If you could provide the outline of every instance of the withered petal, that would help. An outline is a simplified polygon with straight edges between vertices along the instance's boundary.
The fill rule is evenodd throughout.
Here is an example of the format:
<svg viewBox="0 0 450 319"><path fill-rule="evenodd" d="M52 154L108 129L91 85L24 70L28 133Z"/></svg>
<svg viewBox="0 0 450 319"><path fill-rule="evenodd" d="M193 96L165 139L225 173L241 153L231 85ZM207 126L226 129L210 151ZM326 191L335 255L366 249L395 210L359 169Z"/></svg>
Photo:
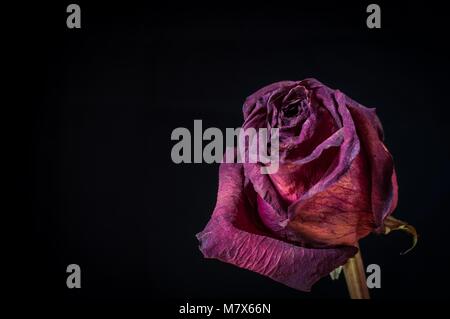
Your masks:
<svg viewBox="0 0 450 319"><path fill-rule="evenodd" d="M215 258L269 277L292 288L305 291L309 291L314 283L322 277L326 276L335 268L345 263L346 260L357 252L357 248L344 246L335 248L313 249L297 246L277 238L256 224L253 219L257 214L246 202L243 168L242 164L227 164L223 163L220 168L219 179L219 188L216 207L210 220L205 229L197 235L203 255L208 258Z"/></svg>
<svg viewBox="0 0 450 319"><path fill-rule="evenodd" d="M394 163L391 154L383 143L383 131L379 120L374 109L367 108L347 97L347 104L354 120L359 138L363 140L362 147L368 159L369 165L369 173L367 174L371 181L371 193L372 209L378 233L383 231L383 220L392 213L397 205L398 197L398 187Z"/></svg>

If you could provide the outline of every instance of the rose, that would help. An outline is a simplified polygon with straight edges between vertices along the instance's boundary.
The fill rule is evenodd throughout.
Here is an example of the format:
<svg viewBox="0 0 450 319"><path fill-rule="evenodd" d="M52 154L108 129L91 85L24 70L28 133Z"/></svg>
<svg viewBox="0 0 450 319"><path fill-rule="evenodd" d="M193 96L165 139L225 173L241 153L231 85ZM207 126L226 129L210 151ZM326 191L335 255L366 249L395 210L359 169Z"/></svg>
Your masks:
<svg viewBox="0 0 450 319"><path fill-rule="evenodd" d="M244 104L244 128L279 128L279 168L276 173L269 175L260 174L261 163L221 164L219 175L219 187L216 207L210 220L205 229L196 236L200 242L200 249L205 257L218 259L262 274L296 289L308 291L316 281L344 263L357 252L356 246L359 239L373 232L380 232L385 218L393 211L397 203L397 183L392 157L383 143L383 130L374 109L366 108L337 90L332 90L313 78L300 81L284 81L267 86L248 97Z"/></svg>

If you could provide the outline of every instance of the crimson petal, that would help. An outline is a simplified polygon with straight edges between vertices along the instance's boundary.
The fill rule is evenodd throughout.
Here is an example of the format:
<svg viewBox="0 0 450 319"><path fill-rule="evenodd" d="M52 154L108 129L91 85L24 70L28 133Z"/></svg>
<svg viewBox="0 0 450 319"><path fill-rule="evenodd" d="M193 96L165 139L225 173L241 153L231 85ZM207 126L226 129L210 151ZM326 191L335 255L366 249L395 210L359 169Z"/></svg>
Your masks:
<svg viewBox="0 0 450 319"><path fill-rule="evenodd" d="M303 248L276 238L261 224L255 223L255 218L258 218L256 207L248 203L246 188L247 184L243 172L242 164L229 164L223 163L220 167L218 196L216 206L211 219L203 231L197 234L200 244L200 249L205 257L217 259L264 275L293 288L304 291L309 291L315 282L328 274L334 269L343 264L356 253L357 248L349 246L331 248L317 249Z"/></svg>
<svg viewBox="0 0 450 319"><path fill-rule="evenodd" d="M392 156L383 143L383 132L381 124L376 114L374 109L367 108L348 97L346 97L347 106L354 119L358 135L366 141L362 146L370 165L371 175L371 190L372 208L378 233L382 231L384 219L391 214L397 205L398 197L398 185Z"/></svg>

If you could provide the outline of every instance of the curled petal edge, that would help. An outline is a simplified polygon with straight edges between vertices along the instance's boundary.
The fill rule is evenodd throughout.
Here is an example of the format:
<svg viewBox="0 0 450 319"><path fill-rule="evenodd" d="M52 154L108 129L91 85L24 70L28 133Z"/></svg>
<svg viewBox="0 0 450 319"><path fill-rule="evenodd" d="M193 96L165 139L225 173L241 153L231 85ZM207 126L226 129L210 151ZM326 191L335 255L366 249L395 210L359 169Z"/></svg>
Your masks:
<svg viewBox="0 0 450 319"><path fill-rule="evenodd" d="M244 177L242 164L229 164L223 163L220 168L219 181L219 189L217 203L211 219L203 231L197 234L201 251L206 258L214 258L261 274L295 289L303 291L310 291L312 285L321 278L327 275L334 269L343 264L357 252L358 248L350 246L316 249L301 247L273 237L269 234L256 230L248 220L248 215L252 213L246 210L244 186Z"/></svg>

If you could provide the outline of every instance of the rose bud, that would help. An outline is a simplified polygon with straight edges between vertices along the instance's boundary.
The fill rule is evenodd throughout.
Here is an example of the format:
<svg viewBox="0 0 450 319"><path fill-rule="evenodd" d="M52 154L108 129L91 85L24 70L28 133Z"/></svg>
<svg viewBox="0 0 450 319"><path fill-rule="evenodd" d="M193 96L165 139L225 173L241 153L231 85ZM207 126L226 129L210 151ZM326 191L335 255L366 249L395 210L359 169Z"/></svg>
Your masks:
<svg viewBox="0 0 450 319"><path fill-rule="evenodd" d="M308 291L315 282L345 262L356 253L358 240L373 232L383 232L383 223L396 207L398 187L392 157L383 143L383 130L374 109L366 108L337 90L332 90L313 78L300 81L283 81L265 87L248 97L243 106L244 120L243 129L279 128L279 168L274 174L261 174L262 163L222 163L220 167L217 203L211 218L204 230L197 235L203 255L208 258L215 258L264 275L293 288Z"/></svg>

